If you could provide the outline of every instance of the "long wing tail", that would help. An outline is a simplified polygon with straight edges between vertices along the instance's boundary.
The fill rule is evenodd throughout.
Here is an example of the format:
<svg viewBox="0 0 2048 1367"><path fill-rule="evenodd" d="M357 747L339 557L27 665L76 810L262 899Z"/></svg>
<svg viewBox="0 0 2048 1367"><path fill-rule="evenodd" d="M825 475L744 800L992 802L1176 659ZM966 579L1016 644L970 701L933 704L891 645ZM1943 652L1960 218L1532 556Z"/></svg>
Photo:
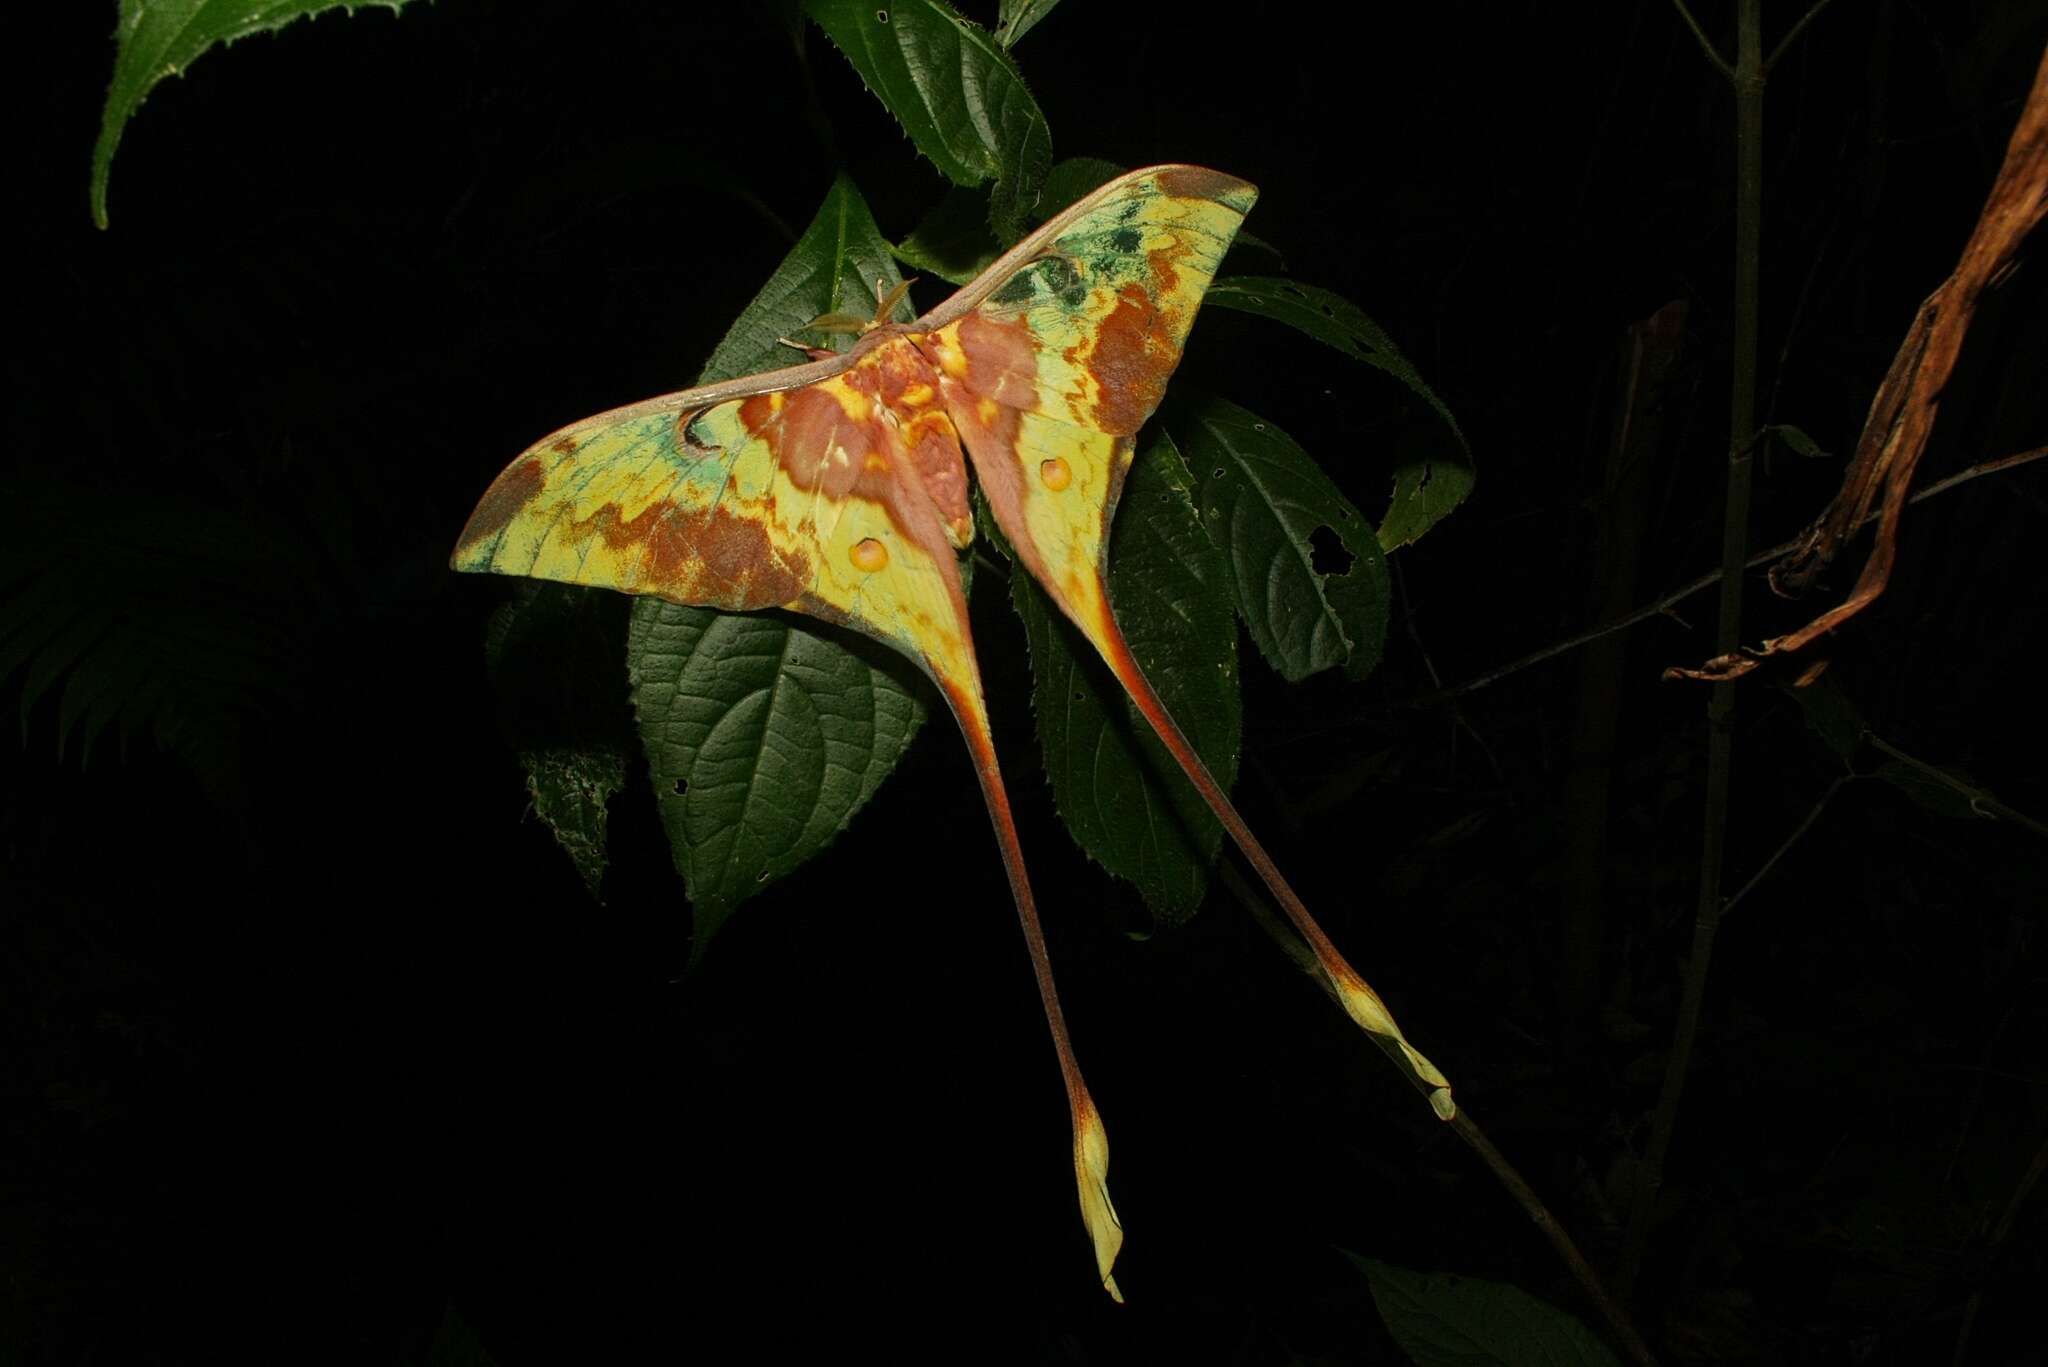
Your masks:
<svg viewBox="0 0 2048 1367"><path fill-rule="evenodd" d="M1117 1302L1124 1300L1111 1273L1123 1240L1123 1231L1107 1191L1108 1147L1106 1132L1086 1086L1068 1034L1021 849L993 744L979 686L940 680L971 753L1004 862L1069 1101L1076 1180L1083 1217L1093 1244L1102 1285Z"/></svg>

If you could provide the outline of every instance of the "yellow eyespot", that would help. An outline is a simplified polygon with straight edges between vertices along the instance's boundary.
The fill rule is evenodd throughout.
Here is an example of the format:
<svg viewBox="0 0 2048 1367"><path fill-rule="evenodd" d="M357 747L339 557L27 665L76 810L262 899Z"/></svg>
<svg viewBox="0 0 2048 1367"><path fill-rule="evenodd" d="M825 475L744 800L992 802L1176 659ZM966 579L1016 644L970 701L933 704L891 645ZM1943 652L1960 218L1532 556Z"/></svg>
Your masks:
<svg viewBox="0 0 2048 1367"><path fill-rule="evenodd" d="M875 538L865 538L851 548L850 557L855 568L865 573L877 572L885 568L890 556L885 545Z"/></svg>
<svg viewBox="0 0 2048 1367"><path fill-rule="evenodd" d="M1072 471L1065 459L1054 457L1040 462L1039 470L1041 481L1047 489L1053 492L1060 492L1069 486L1072 480Z"/></svg>

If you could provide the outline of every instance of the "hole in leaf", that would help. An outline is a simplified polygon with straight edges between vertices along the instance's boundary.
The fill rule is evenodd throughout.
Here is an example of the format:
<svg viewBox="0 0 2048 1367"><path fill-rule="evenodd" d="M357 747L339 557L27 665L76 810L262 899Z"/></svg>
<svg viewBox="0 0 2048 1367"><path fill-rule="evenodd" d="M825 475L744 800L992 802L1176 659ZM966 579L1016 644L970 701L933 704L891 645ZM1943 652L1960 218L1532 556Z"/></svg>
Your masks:
<svg viewBox="0 0 2048 1367"><path fill-rule="evenodd" d="M1217 467L1213 470L1212 478L1221 479L1225 473L1224 467Z"/></svg>
<svg viewBox="0 0 2048 1367"><path fill-rule="evenodd" d="M686 795L690 786L687 778L677 778L672 785L672 790L676 796Z"/></svg>
<svg viewBox="0 0 2048 1367"><path fill-rule="evenodd" d="M885 9L876 11L876 21L880 24L887 24L889 21L889 12Z"/></svg>
<svg viewBox="0 0 2048 1367"><path fill-rule="evenodd" d="M1317 575L1341 577L1349 572L1356 559L1344 546L1340 537L1331 526L1324 524L1315 528L1310 537L1312 568Z"/></svg>

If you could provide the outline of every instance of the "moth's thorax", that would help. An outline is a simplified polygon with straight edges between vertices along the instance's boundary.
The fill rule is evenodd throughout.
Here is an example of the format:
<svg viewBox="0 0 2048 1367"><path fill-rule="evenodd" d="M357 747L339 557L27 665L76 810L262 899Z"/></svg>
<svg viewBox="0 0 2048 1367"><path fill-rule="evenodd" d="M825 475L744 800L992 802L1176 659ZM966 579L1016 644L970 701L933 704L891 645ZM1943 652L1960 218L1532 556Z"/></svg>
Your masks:
<svg viewBox="0 0 2048 1367"><path fill-rule="evenodd" d="M958 435L941 402L939 374L918 346L922 334L907 334L893 338L861 358L848 374L860 377L854 382L873 397L895 427L902 452L935 507L950 544L959 550L972 543L973 531L965 463Z"/></svg>

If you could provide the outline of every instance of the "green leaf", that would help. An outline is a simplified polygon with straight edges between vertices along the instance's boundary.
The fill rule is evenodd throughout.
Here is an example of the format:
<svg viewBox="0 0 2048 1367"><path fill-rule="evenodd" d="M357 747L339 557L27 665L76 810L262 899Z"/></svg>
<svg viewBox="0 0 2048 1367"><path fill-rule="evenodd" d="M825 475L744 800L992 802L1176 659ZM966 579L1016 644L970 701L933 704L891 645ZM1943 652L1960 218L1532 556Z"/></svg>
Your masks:
<svg viewBox="0 0 2048 1367"><path fill-rule="evenodd" d="M901 757L925 714L910 680L915 671L880 646L849 635L826 640L822 631L779 616L712 613L643 598L634 605L629 638L632 698L675 864L685 882L696 918L693 961L738 905L824 848L873 795Z"/></svg>
<svg viewBox="0 0 2048 1367"><path fill-rule="evenodd" d="M1876 768L1875 776L1897 789L1928 813L1952 819L1994 819L1994 812L1981 804L1984 798L1997 800L1970 781L1967 774L1953 768L1916 765L1890 758Z"/></svg>
<svg viewBox="0 0 2048 1367"><path fill-rule="evenodd" d="M0 686L19 678L23 742L37 702L55 693L57 755L75 741L84 764L110 730L121 748L141 736L187 763L213 798L238 801L242 747L248 737L269 735L275 719L303 691L314 654L308 625L334 587L305 540L303 527L256 503L223 509L183 493L125 494L87 484L51 483L20 475L0 500Z"/></svg>
<svg viewBox="0 0 2048 1367"><path fill-rule="evenodd" d="M1381 658L1388 615L1388 579L1384 556L1365 519L1291 437L1275 425L1226 400L1205 396L1174 411L1173 424L1184 432L1205 530L1227 556L1240 615L1271 666L1291 682L1342 663L1354 679L1368 675Z"/></svg>
<svg viewBox="0 0 2048 1367"><path fill-rule="evenodd" d="M1348 300L1327 290L1279 278L1242 276L1217 279L1206 297L1210 303L1274 319L1398 379L1437 413L1457 442L1453 452L1439 441L1429 441L1397 462L1392 503L1378 533L1381 547L1388 552L1417 539L1467 497L1474 480L1470 449L1453 415L1379 326Z"/></svg>
<svg viewBox="0 0 2048 1367"><path fill-rule="evenodd" d="M1087 640L1059 612L1025 572L1011 573L1012 600L1026 628L1033 671L1033 700L1045 766L1058 809L1078 844L1108 870L1134 884L1161 920L1182 920L1200 904L1222 833L1212 814ZM1227 790L1236 774L1241 729L1233 615L1227 563L1199 525L1189 471L1170 438L1161 430L1135 459L1112 531L1111 598L1133 655L1212 772Z"/></svg>
<svg viewBox="0 0 2048 1367"><path fill-rule="evenodd" d="M1012 47L1028 31L1042 21L1060 0L1001 0L996 35L998 41L1006 48Z"/></svg>
<svg viewBox="0 0 2048 1367"><path fill-rule="evenodd" d="M1807 726L1821 743L1847 766L1851 765L1861 747L1866 728L1859 711L1830 675L1823 675L1805 686L1786 690L1799 705Z"/></svg>
<svg viewBox="0 0 2048 1367"><path fill-rule="evenodd" d="M634 737L616 664L623 641L624 603L614 597L563 584L524 580L494 615L486 634L486 663L499 704L501 722L525 772L535 814L546 824L583 879L592 897L600 898L607 857L608 800L624 787Z"/></svg>
<svg viewBox="0 0 2048 1367"><path fill-rule="evenodd" d="M1784 424L1767 425L1762 429L1763 433L1774 436L1796 455L1811 459L1829 459L1831 454L1822 449L1811 437L1798 427Z"/></svg>
<svg viewBox="0 0 2048 1367"><path fill-rule="evenodd" d="M496 1362L452 1302L444 1303L443 1313L433 1337L420 1361L423 1367L497 1367Z"/></svg>
<svg viewBox="0 0 2048 1367"><path fill-rule="evenodd" d="M1127 168L1106 159L1083 156L1063 159L1054 165L1045 179L1039 207L1042 212L1034 215L1034 221L1043 221L1124 172Z"/></svg>
<svg viewBox="0 0 2048 1367"><path fill-rule="evenodd" d="M1002 250L988 226L988 192L951 186L937 207L893 250L899 261L962 287L993 263ZM1039 204L1041 211L1027 216L1030 227L1123 172L1117 164L1097 158L1080 157L1061 161L1048 172Z"/></svg>
<svg viewBox="0 0 2048 1367"><path fill-rule="evenodd" d="M695 382L706 384L800 363L803 355L782 344L782 338L794 338L813 320L827 313L849 313L865 319L875 315L878 285L883 294L902 282L895 261L858 189L847 176L838 176L806 231L719 343ZM906 322L914 315L906 300L898 306L895 317Z"/></svg>
<svg viewBox="0 0 2048 1367"><path fill-rule="evenodd" d="M1444 1274L1423 1274L1347 1253L1347 1257L1365 1274L1383 1321L1400 1347L1420 1367L1620 1367L1619 1361L1600 1339L1577 1318L1510 1285Z"/></svg>
<svg viewBox="0 0 2048 1367"><path fill-rule="evenodd" d="M1417 540L1464 501L1475 483L1474 466L1459 454L1447 454L1426 427L1410 427L1393 446L1395 474L1388 509L1378 529L1379 544L1388 553Z"/></svg>
<svg viewBox="0 0 2048 1367"><path fill-rule="evenodd" d="M951 186L938 204L893 250L897 259L926 275L933 276L962 287L993 263L1001 251L989 228L987 191Z"/></svg>
<svg viewBox="0 0 2048 1367"><path fill-rule="evenodd" d="M1050 129L1015 64L994 37L937 0L806 0L806 9L920 149L955 186L971 187L993 180L989 218L998 238L1008 243L1020 236L1024 218L1036 204L1051 158Z"/></svg>
<svg viewBox="0 0 2048 1367"><path fill-rule="evenodd" d="M697 916L692 958L700 957L715 931L740 903L827 846L892 771L925 715L910 666L863 639L791 616L734 616L642 598L634 601L626 651L634 706L665 831ZM901 279L871 214L851 181L841 176L797 244L722 340L698 380L706 383L790 364L797 356L779 341L821 314L838 311L873 315L877 279L889 290Z"/></svg>
<svg viewBox="0 0 2048 1367"><path fill-rule="evenodd" d="M347 13L370 5L398 11L408 0L121 0L116 38L117 55L92 164L90 195L94 221L102 230L108 226L106 192L111 163L126 125L153 87L164 78L180 74L206 50L255 33L276 31L295 19L338 8Z"/></svg>

